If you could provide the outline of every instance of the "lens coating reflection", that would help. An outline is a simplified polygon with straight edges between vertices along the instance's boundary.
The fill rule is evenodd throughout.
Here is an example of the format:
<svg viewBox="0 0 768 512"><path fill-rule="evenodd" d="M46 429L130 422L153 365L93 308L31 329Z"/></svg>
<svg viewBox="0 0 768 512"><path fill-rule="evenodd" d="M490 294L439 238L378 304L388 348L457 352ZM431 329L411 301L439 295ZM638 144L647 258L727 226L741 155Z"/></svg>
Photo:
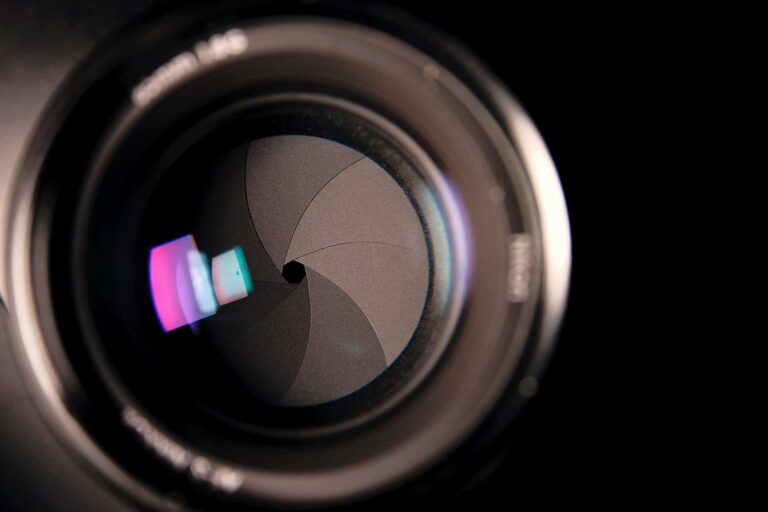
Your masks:
<svg viewBox="0 0 768 512"><path fill-rule="evenodd" d="M249 272L241 248L236 247L218 256L213 259L213 284L206 255L199 251L193 234L178 238L150 249L149 262L150 286L155 312L164 331L169 332L187 325L195 326L198 321L216 314L218 307L247 297L252 288Z"/></svg>

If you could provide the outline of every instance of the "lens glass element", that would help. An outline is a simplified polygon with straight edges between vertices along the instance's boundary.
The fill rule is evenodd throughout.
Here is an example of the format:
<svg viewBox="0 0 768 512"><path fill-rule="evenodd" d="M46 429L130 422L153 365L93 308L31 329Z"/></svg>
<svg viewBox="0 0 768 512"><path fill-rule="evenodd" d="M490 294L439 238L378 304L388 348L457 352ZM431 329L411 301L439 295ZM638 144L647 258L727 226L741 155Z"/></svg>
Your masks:
<svg viewBox="0 0 768 512"><path fill-rule="evenodd" d="M154 240L148 253L149 290L157 319L157 328L167 333L156 342L212 355L207 361L223 363L234 378L250 393L269 404L285 406L310 406L335 400L360 389L384 372L406 348L422 317L429 286L429 259L424 229L414 206L399 182L371 158L346 145L325 138L303 135L277 135L257 139L236 147L213 161L210 169L182 169L170 174L153 195L145 223L147 240Z"/></svg>

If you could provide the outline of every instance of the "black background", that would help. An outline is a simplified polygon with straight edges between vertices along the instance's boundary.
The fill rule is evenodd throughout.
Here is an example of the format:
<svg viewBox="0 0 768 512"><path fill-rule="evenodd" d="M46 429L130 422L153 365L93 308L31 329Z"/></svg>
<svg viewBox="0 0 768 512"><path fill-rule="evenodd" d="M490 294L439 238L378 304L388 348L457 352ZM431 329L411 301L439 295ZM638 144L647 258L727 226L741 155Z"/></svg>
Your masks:
<svg viewBox="0 0 768 512"><path fill-rule="evenodd" d="M659 134L672 123L658 97L679 93L669 73L682 62L669 34L675 27L664 11L590 9L552 4L535 8L503 2L434 3L394 2L455 36L481 57L509 86L539 127L558 167L570 213L573 242L572 292L561 338L539 392L512 427L510 454L486 481L459 501L459 505L487 502L503 508L524 502L620 503L651 499L675 487L681 458L680 435L659 398L667 386L663 376L665 353L674 328L650 329L660 305L656 302L659 286L652 270L660 203L664 201L666 147ZM67 0L0 1L0 151L0 188L42 106L68 69L104 35L142 11L146 2L99 2ZM13 368L5 339L0 341L0 510L118 510L118 506L74 468L37 420Z"/></svg>

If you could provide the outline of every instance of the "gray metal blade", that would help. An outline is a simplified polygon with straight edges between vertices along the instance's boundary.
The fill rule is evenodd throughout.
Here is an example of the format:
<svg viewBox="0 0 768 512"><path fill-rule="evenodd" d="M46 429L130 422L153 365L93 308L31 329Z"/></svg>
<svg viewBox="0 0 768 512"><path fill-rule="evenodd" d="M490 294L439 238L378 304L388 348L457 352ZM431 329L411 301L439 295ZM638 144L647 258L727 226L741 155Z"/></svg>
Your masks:
<svg viewBox="0 0 768 512"><path fill-rule="evenodd" d="M200 247L211 258L236 246L242 246L251 276L254 281L267 281L277 283L285 283L280 273L281 268L275 267L259 237L249 214L246 194L243 186L245 178L245 170L248 146L243 145L229 152L219 163L206 186L206 191L202 195L198 210L197 228L194 234Z"/></svg>
<svg viewBox="0 0 768 512"><path fill-rule="evenodd" d="M420 251L426 252L423 230L415 210L402 189L389 174L367 157L347 168L324 187L309 205L296 228L286 256L286 262L321 248L347 242L369 241L384 242Z"/></svg>
<svg viewBox="0 0 768 512"><path fill-rule="evenodd" d="M286 135L259 139L249 144L245 182L251 218L276 268L282 269L294 230L308 205L319 191L335 176L345 168L362 157L357 151L326 139L296 135Z"/></svg>
<svg viewBox="0 0 768 512"><path fill-rule="evenodd" d="M411 250L391 245L361 242L333 246L301 257L298 261L331 281L348 295L365 314L378 336L388 364L393 362L409 342L421 318L428 289L428 268L425 255L416 249Z"/></svg>
<svg viewBox="0 0 768 512"><path fill-rule="evenodd" d="M300 370L281 403L287 406L308 406L333 400L349 394L364 386L377 377L388 366L375 332L365 316L350 298L334 284L311 270L307 269L311 307L311 322L306 352Z"/></svg>
<svg viewBox="0 0 768 512"><path fill-rule="evenodd" d="M310 323L310 307L307 281L294 285L273 285L268 288L266 284L254 290L254 294L245 300L234 302L219 310L218 314L205 321L205 327L222 355L228 362L235 376L256 396L269 403L278 403L291 385L299 371L306 352ZM282 302L275 301L281 295L285 296ZM293 289L286 298L284 292ZM270 291L277 295L270 297Z"/></svg>

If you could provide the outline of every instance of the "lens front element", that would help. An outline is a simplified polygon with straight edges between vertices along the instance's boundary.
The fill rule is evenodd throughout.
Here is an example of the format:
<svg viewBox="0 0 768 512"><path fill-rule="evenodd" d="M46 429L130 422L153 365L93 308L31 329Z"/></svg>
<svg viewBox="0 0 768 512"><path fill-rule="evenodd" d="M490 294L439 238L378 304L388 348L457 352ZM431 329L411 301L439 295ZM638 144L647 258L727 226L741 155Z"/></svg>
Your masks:
<svg viewBox="0 0 768 512"><path fill-rule="evenodd" d="M171 232L175 227L167 219L195 219L178 227L180 238L152 247L149 258L151 293L161 328L172 336L214 351L249 392L270 405L307 406L332 401L360 389L384 372L407 346L421 318L429 285L429 262L424 230L412 203L395 179L372 159L347 146L324 138L301 135L282 135L258 139L232 150L207 174L201 173L198 192L186 195L194 201L179 201L177 180L189 180L189 168L168 177L153 197L145 223L154 231ZM176 215L165 215L165 205L172 205ZM179 209L188 210L188 217L180 217Z"/></svg>

